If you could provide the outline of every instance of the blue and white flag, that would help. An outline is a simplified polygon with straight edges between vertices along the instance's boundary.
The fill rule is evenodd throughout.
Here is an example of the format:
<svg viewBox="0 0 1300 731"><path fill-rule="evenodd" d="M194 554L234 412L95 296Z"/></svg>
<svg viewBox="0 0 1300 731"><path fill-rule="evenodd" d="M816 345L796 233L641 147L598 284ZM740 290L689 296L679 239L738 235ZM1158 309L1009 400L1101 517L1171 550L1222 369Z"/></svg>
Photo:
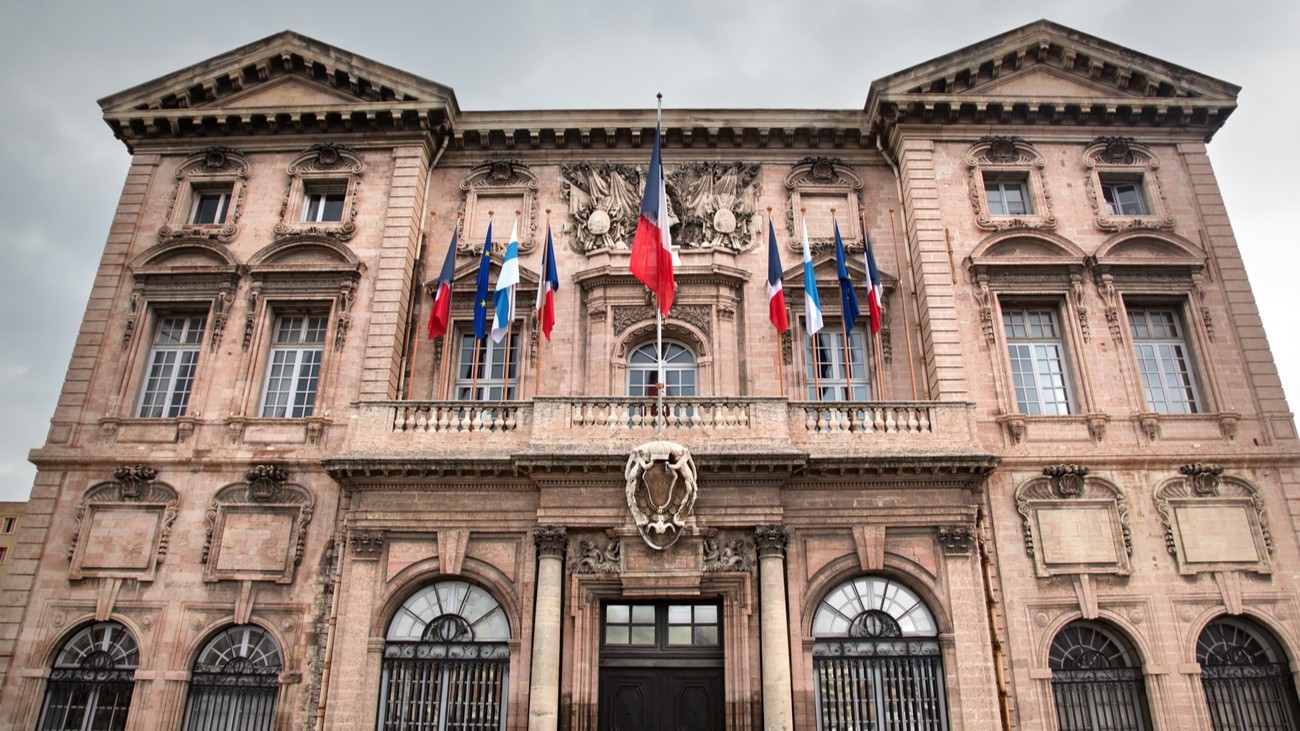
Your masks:
<svg viewBox="0 0 1300 731"><path fill-rule="evenodd" d="M495 306L491 336L494 342L501 342L514 320L515 314L515 288L520 279L518 252L518 222L517 219L512 229L510 239L501 268L495 290Z"/></svg>
<svg viewBox="0 0 1300 731"><path fill-rule="evenodd" d="M822 310L811 257L806 222L804 220L802 230L802 244L805 299L805 316L807 333L812 336L819 332L823 326Z"/></svg>

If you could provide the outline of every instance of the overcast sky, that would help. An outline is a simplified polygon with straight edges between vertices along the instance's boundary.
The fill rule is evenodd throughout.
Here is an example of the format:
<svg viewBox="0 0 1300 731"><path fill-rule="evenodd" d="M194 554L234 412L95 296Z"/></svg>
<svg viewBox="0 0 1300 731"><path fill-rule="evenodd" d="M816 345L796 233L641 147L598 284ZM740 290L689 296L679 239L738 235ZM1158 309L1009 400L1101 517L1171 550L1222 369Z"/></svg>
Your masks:
<svg viewBox="0 0 1300 731"><path fill-rule="evenodd" d="M1300 153L1294 71L1300 67L1300 2L1068 0L1030 3L916 0L885 2L718 2L694 1L622 2L500 1L303 3L227 0L217 3L0 0L0 354L0 501L26 498L35 470L26 460L27 451L43 443L130 157L101 120L96 100L287 28L452 87L463 110L650 107L658 90L671 107L860 109L872 80L1043 17L1243 87L1238 108L1209 148L1286 388L1293 399L1300 396L1300 350L1294 319L1299 254L1295 229L1286 225L1296 209Z"/></svg>

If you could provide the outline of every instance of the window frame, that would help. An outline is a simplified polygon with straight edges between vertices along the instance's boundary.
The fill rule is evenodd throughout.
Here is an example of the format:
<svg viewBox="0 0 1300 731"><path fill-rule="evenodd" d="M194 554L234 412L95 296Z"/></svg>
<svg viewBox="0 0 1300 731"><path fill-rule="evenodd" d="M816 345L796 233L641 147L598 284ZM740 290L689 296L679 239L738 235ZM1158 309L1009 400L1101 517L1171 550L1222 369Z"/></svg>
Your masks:
<svg viewBox="0 0 1300 731"><path fill-rule="evenodd" d="M975 223L979 228L989 231L1026 228L1045 230L1056 229L1057 221L1053 211L1051 190L1045 175L1046 159L1035 147L1018 137L991 135L982 138L967 151L966 158L970 204L975 215ZM995 213L989 201L989 183L1002 183L1008 180L1020 183L1026 210L1022 213Z"/></svg>
<svg viewBox="0 0 1300 731"><path fill-rule="evenodd" d="M258 418L279 420L311 418L316 412L324 376L325 348L331 333L330 317L328 308L307 308L271 307L268 340L260 380L261 386L256 413ZM279 343L281 321L295 318L303 318L301 332L320 332L320 341L314 342ZM284 404L271 405L268 401L273 380L289 378L291 382L287 391L277 389L276 394L287 393L287 400ZM309 403L302 404L296 403L305 391L300 389L303 378L302 367L312 367L316 370L307 378L315 383L310 390ZM286 364L275 362L276 355L286 353L295 353L292 376L283 376L275 368ZM305 363L301 356L314 353L317 357L315 363ZM309 327L309 323L318 317L321 321L321 327ZM277 414L267 414L267 408L283 410ZM305 413L291 413L300 409Z"/></svg>
<svg viewBox="0 0 1300 731"><path fill-rule="evenodd" d="M200 314L192 310L172 310L154 311L150 324L153 334L144 361L133 416L142 419L175 419L186 416L199 371L199 364L205 340L209 330L209 319L207 313ZM184 320L182 328L182 341L174 344L161 344L157 342L167 321ZM157 365L170 365L166 388L160 391L150 391L150 384L155 380L154 371ZM178 396L177 383L182 378L179 374L187 365L189 369L186 385L178 411L174 402ZM169 364L156 364L159 357L168 353L178 354L176 360ZM191 342L183 339L194 333L190 326L194 320L201 320L196 339ZM165 400L160 404L146 404L146 400L154 393L162 394ZM146 408L160 408L160 414L145 414ZM192 354L192 361L187 364L182 360L186 354Z"/></svg>
<svg viewBox="0 0 1300 731"><path fill-rule="evenodd" d="M201 187L193 187L191 208L187 221L187 225L196 226L223 226L229 218L233 186L218 186L206 185ZM214 221L201 221L197 220L202 210L202 204L205 198L215 197L217 198L218 206L214 214Z"/></svg>
<svg viewBox="0 0 1300 731"><path fill-rule="evenodd" d="M312 180L303 184L303 197L299 222L311 224L335 224L342 223L345 215L348 197L348 182L339 180ZM329 204L333 199L337 199L337 217L324 218L330 208Z"/></svg>
<svg viewBox="0 0 1300 731"><path fill-rule="evenodd" d="M325 236L340 242L351 240L356 231L360 183L366 166L359 153L350 147L328 143L313 145L296 157L287 168L289 178L281 211L281 219L272 232L277 240L304 235ZM308 215L310 198L313 192L329 188L342 188L341 217L337 220L314 220Z"/></svg>
<svg viewBox="0 0 1300 731"><path fill-rule="evenodd" d="M1082 413L1074 384L1073 369L1074 362L1063 324L1061 303L1036 299L1023 299L1013 296L999 297L999 319L1005 366L1010 377L1010 397L1018 415L1026 417L1058 417L1077 416ZM1063 393L1065 409L1064 413L1043 413L1043 406L1061 401L1044 402L1044 389L1040 386L1041 376L1054 374L1040 372L1037 366L1041 359L1037 349L1046 345L1055 345L1059 350L1056 360L1060 369L1061 389ZM1006 320L1008 312L1038 313L1045 312L1050 314L1056 333L1055 338L1031 335L1021 338L1014 338L1006 332ZM1032 413L1023 409L1015 364L1016 358L1012 352L1012 346L1032 347L1030 362L1033 368L1034 386L1039 413Z"/></svg>
<svg viewBox="0 0 1300 731"><path fill-rule="evenodd" d="M166 216L166 222L159 230L159 239L165 241L186 238L210 239L226 244L234 240L239 230L238 225L244 202L249 164L243 154L236 150L223 147L210 147L190 155L179 165L175 174L177 181ZM195 218L200 197L218 192L224 195L223 215L218 221L203 223L196 222Z"/></svg>
<svg viewBox="0 0 1300 731"><path fill-rule="evenodd" d="M1197 352L1191 340L1183 303L1136 298L1125 298L1124 303L1124 325L1129 335L1129 354L1133 360L1144 411L1164 416L1199 415L1207 413L1199 382L1199 373ZM1183 350L1181 357L1185 370L1188 411L1162 410L1152 398L1143 364L1147 359L1140 354L1139 348L1144 345L1179 345ZM1169 312L1178 336L1161 338L1152 336L1140 338L1134 329L1132 320L1134 313ZM1166 394L1165 403L1171 402L1168 396L1171 390L1164 367L1165 358L1157 354L1157 373L1162 391Z"/></svg>
<svg viewBox="0 0 1300 731"><path fill-rule="evenodd" d="M1033 208L1033 201L1030 194L1030 184L1028 174L1018 172L986 171L981 172L984 192L984 203L990 216L999 217L1022 217L1035 215ZM1006 195L1007 189L1012 186L1018 189L1021 205L1024 210L1012 212ZM992 194L995 190L999 195L998 205L1004 210L994 211L994 199Z"/></svg>
<svg viewBox="0 0 1300 731"><path fill-rule="evenodd" d="M1098 137L1083 150L1082 161L1087 171L1085 187L1094 216L1094 224L1100 231L1119 232L1135 226L1172 231L1178 221L1169 213L1169 205L1159 173L1161 162L1150 147L1126 137ZM1143 211L1137 214L1112 211L1106 199L1107 187L1119 184L1130 184L1135 186L1142 200Z"/></svg>
<svg viewBox="0 0 1300 731"><path fill-rule="evenodd" d="M699 355L688 344L675 340L663 340L665 351L665 398L698 398L700 389L699 368ZM656 344L652 342L645 342L630 349L625 361L625 395L631 398L653 398L658 395L652 391L657 384L657 363L645 364L632 362L639 354L649 348L653 352ZM689 367L677 364L667 357L670 346L677 348L683 353L689 355ZM634 374L655 374L656 380L649 383L640 384L643 393L634 394ZM679 378L676 384L672 383L671 373L691 373L690 393L682 393L684 385Z"/></svg>
<svg viewBox="0 0 1300 731"><path fill-rule="evenodd" d="M457 343L454 364L455 371L450 383L452 400L465 403L487 401L519 401L522 385L521 380L520 359L523 339L521 335L522 321L517 320L506 337L500 342L493 341L490 334L481 340L475 338L471 325L453 328L457 338ZM476 349L489 356L486 360L480 356L478 368L487 372L474 379L473 351L468 353L469 359L467 363L465 348L471 342ZM493 368L501 365L496 359L497 354L504 352L507 357L506 370L499 376L492 376ZM479 395L490 396L494 388L500 391L503 378L508 382L502 398L486 398ZM466 389L470 392L462 397L461 388ZM463 369L468 369L466 377L461 375Z"/></svg>
<svg viewBox="0 0 1300 731"><path fill-rule="evenodd" d="M13 534L16 530L18 517L8 516L3 519L3 534Z"/></svg>
<svg viewBox="0 0 1300 731"><path fill-rule="evenodd" d="M849 374L846 379L843 360L844 348L844 331L840 320L824 321L823 327L815 336L807 333L806 320L803 321L801 345L803 363L804 394L811 402L840 403L865 402L873 399L873 385L871 379L871 347L865 330L861 327L856 327L849 332L850 350ZM816 357L812 345L814 337L820 342L823 337L828 337L835 341L824 351L830 353L831 363L823 364ZM830 365L835 376L828 378L819 373L815 379L811 373L819 365ZM834 389L835 398L823 398L826 389ZM853 393L849 394L850 383Z"/></svg>
<svg viewBox="0 0 1300 731"><path fill-rule="evenodd" d="M1144 184L1144 175L1106 172L1098 172L1098 184L1102 199L1101 204L1108 217L1116 218L1125 217L1144 217L1150 215L1150 207L1147 201L1149 197ZM1118 188L1127 186L1132 188L1135 194L1139 212L1126 212L1122 210L1122 203L1118 197Z"/></svg>

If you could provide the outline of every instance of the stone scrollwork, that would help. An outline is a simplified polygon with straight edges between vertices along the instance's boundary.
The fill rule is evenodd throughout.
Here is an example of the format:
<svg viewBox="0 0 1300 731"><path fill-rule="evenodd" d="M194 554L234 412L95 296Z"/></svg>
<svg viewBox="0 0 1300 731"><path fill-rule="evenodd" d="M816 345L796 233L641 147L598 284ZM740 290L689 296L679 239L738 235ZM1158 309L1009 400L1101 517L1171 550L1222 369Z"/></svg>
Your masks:
<svg viewBox="0 0 1300 731"><path fill-rule="evenodd" d="M864 247L861 225L857 212L861 203L863 180L847 162L838 158L826 157L806 157L795 164L784 180L789 202L786 212L788 235L787 247L793 252L801 251L802 241L801 230L795 216L796 210L810 216L822 213L829 219L831 209L838 209L841 237L848 249L861 251ZM809 239L809 245L814 255L832 249L834 245L834 238L828 225L823 232L813 232Z"/></svg>
<svg viewBox="0 0 1300 731"><path fill-rule="evenodd" d="M1133 551L1131 528L1126 496L1119 488L1102 479L1089 479L1090 468L1075 464L1058 464L1043 468L1043 477L1028 482L1016 490L1014 498L1022 523L1025 552L1034 562L1038 576L1091 573L1110 573L1127 574ZM1082 542L1076 532L1084 525L1088 534ZM1106 543L1115 550L1109 552Z"/></svg>
<svg viewBox="0 0 1300 731"><path fill-rule="evenodd" d="M1132 137L1100 136L1093 140L1083 151L1083 163L1088 172L1086 192L1093 211L1096 225L1099 230L1113 232L1131 229L1154 229L1173 230L1176 226L1176 219L1168 213L1169 203L1158 172L1161 162L1148 146L1137 142ZM1140 215L1121 215L1109 211L1102 191L1103 177L1134 183L1141 189L1146 212Z"/></svg>
<svg viewBox="0 0 1300 731"><path fill-rule="evenodd" d="M625 494L630 512L644 540L654 550L664 550L675 544L685 527L685 521L690 518L697 495L697 474L693 458L686 447L670 441L653 441L633 448L625 467Z"/></svg>
<svg viewBox="0 0 1300 731"><path fill-rule="evenodd" d="M1187 483L1193 493L1200 496L1218 496L1224 469L1221 465L1201 463L1190 463L1179 466L1179 472L1186 477Z"/></svg>
<svg viewBox="0 0 1300 731"><path fill-rule="evenodd" d="M618 163L596 163L580 162L561 166L562 185L561 191L568 209L570 221L564 224L562 231L570 234L571 248L579 253L624 249L629 247L636 228L642 193L644 175L636 166Z"/></svg>
<svg viewBox="0 0 1300 731"><path fill-rule="evenodd" d="M673 233L673 242L685 248L722 248L738 252L749 250L754 246L760 223L757 215L759 165L737 162L696 162L681 164L667 176L667 193L677 220Z"/></svg>
<svg viewBox="0 0 1300 731"><path fill-rule="evenodd" d="M1052 211L1052 194L1043 173L1047 161L1034 147L1019 137L990 135L983 137L968 150L966 157L969 201L976 218L976 225L983 229L993 231L1021 228L1047 230L1056 229L1057 220ZM1020 215L992 215L989 210L985 187L985 174L1004 176L1015 176L1023 179L1028 197L1029 211Z"/></svg>
<svg viewBox="0 0 1300 731"><path fill-rule="evenodd" d="M163 562L168 551L171 530L179 511L179 493L169 485L156 481L157 471L146 464L120 466L114 472L114 481L100 483L87 490L75 510L73 536L68 549L70 565L69 578L78 579L98 576L128 578L145 581L153 580L157 565Z"/></svg>
<svg viewBox="0 0 1300 731"><path fill-rule="evenodd" d="M1075 464L1060 464L1044 468L1043 474L1050 478L1050 483L1052 487L1059 496L1064 498L1077 497L1083 494L1086 476L1091 472L1087 467Z"/></svg>
<svg viewBox="0 0 1300 731"><path fill-rule="evenodd" d="M284 468L269 463L253 466L246 474L245 482L228 485L217 491L210 502L205 517L206 534L201 560L205 565L205 581L236 580L258 580L288 583L292 581L295 567L301 564L304 555L307 531L314 513L314 497L308 488L288 482L288 474ZM243 537L250 534L259 536L261 545L251 546Z"/></svg>
<svg viewBox="0 0 1300 731"><path fill-rule="evenodd" d="M474 221L481 224L484 219L483 209L494 210L503 217L498 221L511 221L511 211L518 210L520 216L519 253L529 253L536 247L538 224L538 193L540 182L536 175L525 162L515 159L488 159L473 166L460 184L464 199L457 250L460 255L471 256L481 253L482 237L470 228ZM508 231L494 233L494 248L503 251L508 243Z"/></svg>
<svg viewBox="0 0 1300 731"><path fill-rule="evenodd" d="M703 541L703 569L704 573L729 572L751 572L753 568L753 544L738 538L725 541L717 537L707 538Z"/></svg>
<svg viewBox="0 0 1300 731"><path fill-rule="evenodd" d="M314 144L294 159L286 169L290 183L280 210L280 220L273 228L273 237L277 240L301 236L323 236L342 242L350 240L356 234L356 225L359 181L364 172L364 163L359 153L351 147L332 143ZM342 219L338 221L320 222L303 221L304 199L311 185L341 185L345 188Z"/></svg>
<svg viewBox="0 0 1300 731"><path fill-rule="evenodd" d="M243 154L237 150L227 147L213 146L197 152L187 157L178 168L175 175L177 183L165 218L166 222L158 231L160 241L188 238L210 239L223 243L230 243L238 232L238 222L241 216L249 165ZM224 220L218 223L202 224L191 223L191 212L195 195L208 192L221 193L226 195Z"/></svg>
<svg viewBox="0 0 1300 731"><path fill-rule="evenodd" d="M596 541L580 540L576 558L570 563L570 573L592 574L605 573L618 573L621 569L621 541L616 538L605 543L604 547L600 547Z"/></svg>
<svg viewBox="0 0 1300 731"><path fill-rule="evenodd" d="M1177 560L1181 574L1235 570L1245 570L1268 574L1271 570L1269 557L1276 550L1267 522L1265 505L1259 490L1240 479L1224 477L1224 467L1212 464L1193 463L1180 466L1181 479L1169 479L1157 491L1155 497L1157 511L1163 524L1166 549Z"/></svg>

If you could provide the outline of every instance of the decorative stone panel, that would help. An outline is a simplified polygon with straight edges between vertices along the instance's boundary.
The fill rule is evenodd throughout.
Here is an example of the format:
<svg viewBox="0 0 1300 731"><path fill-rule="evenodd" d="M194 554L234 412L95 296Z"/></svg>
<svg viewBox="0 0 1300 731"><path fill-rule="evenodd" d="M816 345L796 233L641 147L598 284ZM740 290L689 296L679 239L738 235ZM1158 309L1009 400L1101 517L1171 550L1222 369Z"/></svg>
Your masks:
<svg viewBox="0 0 1300 731"><path fill-rule="evenodd" d="M86 491L76 510L73 539L69 549L69 580L97 577L151 581L155 578L157 567L164 559L168 549L171 527L177 517L179 498L175 488L155 480L157 471L145 465L122 466L114 472L115 481L97 484Z"/></svg>
<svg viewBox="0 0 1300 731"><path fill-rule="evenodd" d="M1167 481L1156 493L1156 505L1164 527L1166 548L1175 559L1180 573L1187 575L1208 572L1233 571L1251 571L1262 574L1271 573L1271 557L1274 547L1268 528L1263 500L1255 488L1242 480L1222 477L1224 469L1218 465L1195 463L1179 467L1184 478Z"/></svg>
<svg viewBox="0 0 1300 731"><path fill-rule="evenodd" d="M1045 159L1033 146L1016 136L985 136L969 149L966 156L968 172L968 194L977 227L991 231L1023 228L1046 230L1056 229L1057 220L1052 211L1052 196L1043 173L1046 163ZM989 210L985 186L985 174L1019 176L1024 179L1030 209L1027 213L1016 215L992 215Z"/></svg>
<svg viewBox="0 0 1300 731"><path fill-rule="evenodd" d="M266 581L284 584L293 582L295 568L302 560L307 529L313 515L314 501L309 489L287 482L287 474L282 468L272 465L258 465L248 472L245 482L229 485L217 491L210 503L206 516L206 536L202 559L205 565L204 580L211 582L226 580Z"/></svg>
<svg viewBox="0 0 1300 731"><path fill-rule="evenodd" d="M1040 577L1097 573L1127 575L1131 569L1132 543L1126 497L1117 487L1096 478L1088 479L1089 468L1074 464L1062 464L1046 467L1043 471L1044 477L1028 482L1015 492L1016 506L1022 520L1026 554L1034 561L1036 574Z"/></svg>
<svg viewBox="0 0 1300 731"><path fill-rule="evenodd" d="M802 252L802 225L796 211L809 226L809 246L814 255L834 248L834 239L831 221L833 208L840 228L841 237L847 249L861 251L865 246L858 214L864 182L850 165L841 159L828 157L808 157L799 161L786 176L784 183L787 190L789 204L786 213L788 233L787 246L791 252Z"/></svg>
<svg viewBox="0 0 1300 731"><path fill-rule="evenodd" d="M672 239L674 244L686 248L717 248L738 252L748 251L755 246L761 223L758 215L759 165L739 162L696 162L682 164L667 175L666 188L673 215Z"/></svg>
<svg viewBox="0 0 1300 731"><path fill-rule="evenodd" d="M639 168L627 164L604 162L580 162L561 166L562 185L561 192L568 208L570 221L565 223L561 230L570 236L570 247L578 253L625 249L630 247L637 224L644 183L644 175Z"/></svg>
<svg viewBox="0 0 1300 731"><path fill-rule="evenodd" d="M496 224L493 234L494 248L503 252L509 241L510 226L516 211L520 213L519 250L521 254L531 252L536 245L538 224L538 197L539 181L528 165L519 160L488 159L474 166L460 184L464 197L457 248L460 255L471 256L480 255L491 213L496 213Z"/></svg>
<svg viewBox="0 0 1300 731"><path fill-rule="evenodd" d="M239 151L225 147L216 146L204 149L187 157L178 168L175 175L177 181L166 216L166 222L159 230L159 239L164 242L182 238L210 239L225 244L230 243L238 232L238 222L241 217L249 166L247 159ZM209 224L196 224L190 222L196 196L209 191L218 191L228 194L224 222Z"/></svg>

